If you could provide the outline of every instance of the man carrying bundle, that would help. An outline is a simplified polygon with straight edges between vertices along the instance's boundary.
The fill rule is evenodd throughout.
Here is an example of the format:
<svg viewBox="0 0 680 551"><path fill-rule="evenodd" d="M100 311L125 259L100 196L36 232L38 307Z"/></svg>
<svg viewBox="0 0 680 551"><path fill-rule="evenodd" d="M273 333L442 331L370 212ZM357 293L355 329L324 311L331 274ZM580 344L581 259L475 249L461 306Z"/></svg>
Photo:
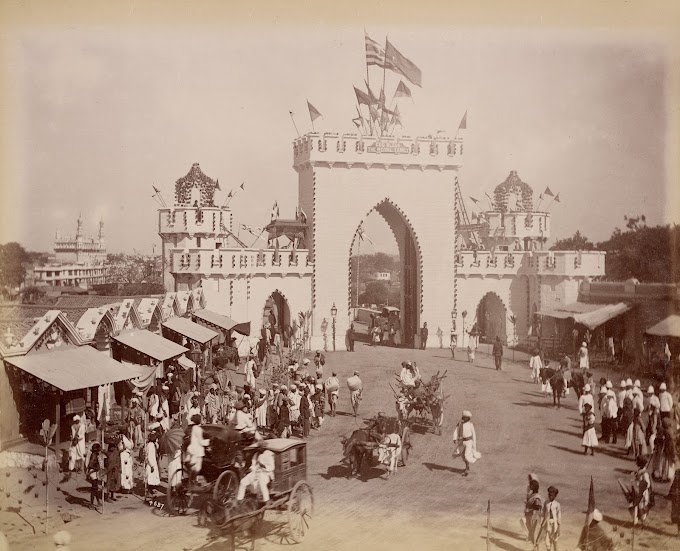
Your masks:
<svg viewBox="0 0 680 551"><path fill-rule="evenodd" d="M362 398L362 382L359 376L358 371L355 371L352 377L347 379L347 384L349 389L351 393L350 398L355 418L357 416L360 402Z"/></svg>

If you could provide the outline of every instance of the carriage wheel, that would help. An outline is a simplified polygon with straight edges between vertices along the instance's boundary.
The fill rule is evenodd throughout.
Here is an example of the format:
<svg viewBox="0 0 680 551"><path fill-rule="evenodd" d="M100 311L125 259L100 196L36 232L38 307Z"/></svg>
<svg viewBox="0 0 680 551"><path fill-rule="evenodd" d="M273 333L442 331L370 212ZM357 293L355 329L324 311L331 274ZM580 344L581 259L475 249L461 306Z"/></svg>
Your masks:
<svg viewBox="0 0 680 551"><path fill-rule="evenodd" d="M213 490L213 499L220 505L224 506L235 497L238 489L239 482L237 474L231 470L226 470L220 474L215 483Z"/></svg>
<svg viewBox="0 0 680 551"><path fill-rule="evenodd" d="M408 426L405 426L401 435L402 443L401 460L404 466L408 465L407 464L411 446L410 439L410 431Z"/></svg>
<svg viewBox="0 0 680 551"><path fill-rule="evenodd" d="M182 481L182 482L174 486L169 483L168 484L166 496L166 502L168 514L173 515L186 515L191 504L192 496L188 489L188 485L186 481Z"/></svg>
<svg viewBox="0 0 680 551"><path fill-rule="evenodd" d="M305 481L299 481L292 490L288 501L288 523L290 535L294 542L299 543L303 540L310 526L313 515L313 510L314 502L311 488Z"/></svg>

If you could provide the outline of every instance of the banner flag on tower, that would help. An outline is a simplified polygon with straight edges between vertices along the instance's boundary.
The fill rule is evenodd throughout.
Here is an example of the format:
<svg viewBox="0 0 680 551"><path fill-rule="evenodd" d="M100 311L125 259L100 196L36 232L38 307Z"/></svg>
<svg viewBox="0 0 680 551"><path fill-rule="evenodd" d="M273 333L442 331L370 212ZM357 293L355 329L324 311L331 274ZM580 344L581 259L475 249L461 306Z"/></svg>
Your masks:
<svg viewBox="0 0 680 551"><path fill-rule="evenodd" d="M357 101L359 104L363 104L369 106L371 105L371 98L364 92L354 87L354 90L356 95Z"/></svg>
<svg viewBox="0 0 680 551"><path fill-rule="evenodd" d="M322 116L320 112L307 100L308 107L310 115L310 117L313 123L317 118L318 118Z"/></svg>
<svg viewBox="0 0 680 551"><path fill-rule="evenodd" d="M365 32L366 65L376 65L382 68L384 61L384 51L377 42L372 39Z"/></svg>
<svg viewBox="0 0 680 551"><path fill-rule="evenodd" d="M546 187L546 189L543 193L542 195L546 195L549 196L554 197L554 196L553 192L548 188L550 187Z"/></svg>
<svg viewBox="0 0 680 551"><path fill-rule="evenodd" d="M393 71L407 78L412 83L420 87L422 86L422 74L420 69L412 62L404 56L386 39L385 60L385 68Z"/></svg>
<svg viewBox="0 0 680 551"><path fill-rule="evenodd" d="M462 130L466 129L467 125L467 111L466 111L460 123L458 128L459 130L464 129Z"/></svg>
<svg viewBox="0 0 680 551"><path fill-rule="evenodd" d="M395 98L400 97L407 97L411 98L412 96L410 89L405 85L403 81L400 81L400 82L395 92Z"/></svg>

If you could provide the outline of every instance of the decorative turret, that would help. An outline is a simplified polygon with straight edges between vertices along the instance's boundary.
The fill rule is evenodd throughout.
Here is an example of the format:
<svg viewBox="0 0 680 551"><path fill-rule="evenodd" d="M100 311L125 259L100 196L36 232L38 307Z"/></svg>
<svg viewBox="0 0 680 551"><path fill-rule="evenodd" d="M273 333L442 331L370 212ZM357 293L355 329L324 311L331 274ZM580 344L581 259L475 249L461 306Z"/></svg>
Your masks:
<svg viewBox="0 0 680 551"><path fill-rule="evenodd" d="M495 210L505 213L510 212L531 212L533 209L533 189L519 178L517 171L513 170L504 182L498 185L494 190Z"/></svg>
<svg viewBox="0 0 680 551"><path fill-rule="evenodd" d="M199 163L194 163L187 175L177 180L175 186L175 204L179 206L210 207L214 207L214 194L216 189L220 189L218 180L214 180L205 175L200 168Z"/></svg>

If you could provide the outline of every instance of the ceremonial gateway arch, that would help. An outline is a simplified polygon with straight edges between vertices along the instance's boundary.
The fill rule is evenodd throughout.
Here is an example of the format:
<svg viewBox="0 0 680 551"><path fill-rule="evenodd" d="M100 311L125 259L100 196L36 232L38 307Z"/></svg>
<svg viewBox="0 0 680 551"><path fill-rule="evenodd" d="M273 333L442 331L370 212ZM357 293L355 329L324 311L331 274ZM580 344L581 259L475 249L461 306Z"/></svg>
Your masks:
<svg viewBox="0 0 680 551"><path fill-rule="evenodd" d="M337 307L336 340L339 349L344 349L344 335L351 321L351 252L358 228L373 209L382 215L393 232L399 248L403 284L401 302L404 343L414 343L420 327L427 321L432 337L428 345L434 346L436 328L449 328L456 301L455 290L455 182L462 163L463 139L359 136L353 134L306 134L294 142L294 167L299 176L299 207L308 217L307 243L312 267L311 289L312 325L311 346L316 349L324 345L321 327L324 318L330 321L333 304Z"/></svg>

